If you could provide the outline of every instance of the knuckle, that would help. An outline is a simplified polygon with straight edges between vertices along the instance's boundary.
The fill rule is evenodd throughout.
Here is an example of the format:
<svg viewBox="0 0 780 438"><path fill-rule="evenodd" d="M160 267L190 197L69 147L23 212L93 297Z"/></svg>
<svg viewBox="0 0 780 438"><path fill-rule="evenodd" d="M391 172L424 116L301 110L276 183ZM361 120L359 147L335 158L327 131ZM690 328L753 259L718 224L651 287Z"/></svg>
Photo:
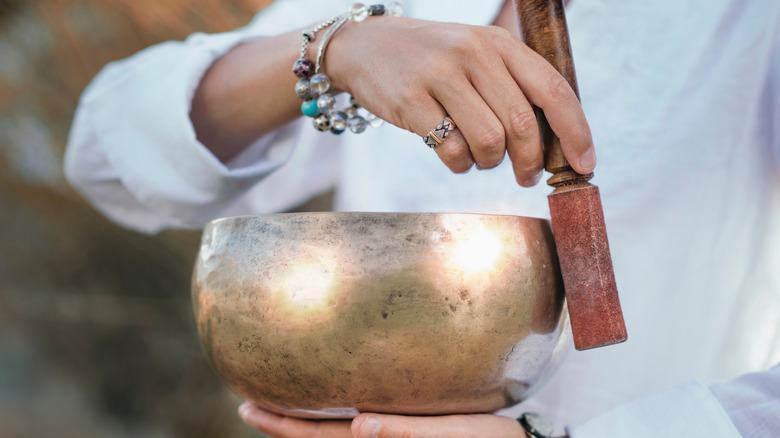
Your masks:
<svg viewBox="0 0 780 438"><path fill-rule="evenodd" d="M550 97L557 102L563 102L570 101L574 95L573 91L566 79L556 72L556 73L551 76L547 84Z"/></svg>
<svg viewBox="0 0 780 438"><path fill-rule="evenodd" d="M500 158L492 162L485 164L487 163L477 163L477 168L481 170L485 170L494 168L498 166L503 162L505 155L502 155Z"/></svg>
<svg viewBox="0 0 780 438"><path fill-rule="evenodd" d="M505 149L505 141L504 132L502 128L494 126L486 126L482 131L477 134L475 148L486 154L491 155L497 154L503 152Z"/></svg>
<svg viewBox="0 0 780 438"><path fill-rule="evenodd" d="M437 55L429 57L430 62L426 63L426 69L425 76L436 79L436 83L445 83L453 78L454 74L453 61L449 57Z"/></svg>
<svg viewBox="0 0 780 438"><path fill-rule="evenodd" d="M405 130L419 135L423 135L422 131L421 129L418 133L415 128L410 121L408 111L407 111L399 106L394 106L389 109L390 119L389 121L394 124L400 128Z"/></svg>
<svg viewBox="0 0 780 438"><path fill-rule="evenodd" d="M542 167L533 166L535 167L528 167L515 172L515 177L518 184L524 187L531 187L537 184L539 179L541 176Z"/></svg>
<svg viewBox="0 0 780 438"><path fill-rule="evenodd" d="M522 140L531 140L538 134L538 123L534 112L530 109L525 109L514 112L510 117L508 129L508 133L511 137Z"/></svg>
<svg viewBox="0 0 780 438"><path fill-rule="evenodd" d="M453 33L451 41L452 45L452 51L455 53L456 57L468 57L476 53L480 53L482 48L483 34L482 28L475 26L463 26L459 32Z"/></svg>
<svg viewBox="0 0 780 438"><path fill-rule="evenodd" d="M472 168L473 164L473 162L469 161L467 162L461 163L457 165L452 166L448 166L450 170L454 173L459 174L464 174L468 172Z"/></svg>
<svg viewBox="0 0 780 438"><path fill-rule="evenodd" d="M569 127L568 133L561 135L561 144L565 154L572 152L578 155L583 153L593 147L593 142L590 129L586 122L581 122Z"/></svg>
<svg viewBox="0 0 780 438"><path fill-rule="evenodd" d="M589 127L586 125L576 131L575 136L575 144L580 146L575 148L578 149L581 154L594 146Z"/></svg>
<svg viewBox="0 0 780 438"><path fill-rule="evenodd" d="M458 145L448 144L444 144L437 147L440 151L439 150L440 159L451 168L459 163L470 161L470 157L464 148Z"/></svg>
<svg viewBox="0 0 780 438"><path fill-rule="evenodd" d="M430 127L421 126L419 118L419 114L423 114L428 112L425 103L425 97L417 93L406 91L400 91L396 99L388 104L384 111L389 115L387 121L407 131L423 136L426 135Z"/></svg>
<svg viewBox="0 0 780 438"><path fill-rule="evenodd" d="M507 40L513 39L511 32L504 28L496 25L486 27L489 31L491 42L496 43L502 44Z"/></svg>
<svg viewBox="0 0 780 438"><path fill-rule="evenodd" d="M464 173L469 171L474 164L464 144L463 146L448 144L450 145L443 145L438 148L442 148L439 152L440 159L453 173Z"/></svg>
<svg viewBox="0 0 780 438"><path fill-rule="evenodd" d="M488 28L500 37L507 38L514 38L509 30L503 27L495 25L492 25Z"/></svg>
<svg viewBox="0 0 780 438"><path fill-rule="evenodd" d="M403 129L412 132L414 132L413 128L409 124L405 115L406 113L400 106L394 105L388 108L389 118L389 122L390 122Z"/></svg>
<svg viewBox="0 0 780 438"><path fill-rule="evenodd" d="M407 86L398 88L394 93L392 99L395 105L401 109L406 111L413 110L425 110L430 104L432 97L429 92L421 83L411 83Z"/></svg>

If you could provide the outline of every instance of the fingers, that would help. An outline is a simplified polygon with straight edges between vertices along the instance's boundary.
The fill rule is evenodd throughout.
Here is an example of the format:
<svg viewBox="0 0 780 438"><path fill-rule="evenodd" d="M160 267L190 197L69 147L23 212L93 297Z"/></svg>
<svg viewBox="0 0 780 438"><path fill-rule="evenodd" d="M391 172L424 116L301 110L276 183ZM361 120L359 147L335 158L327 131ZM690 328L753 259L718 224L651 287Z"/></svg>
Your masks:
<svg viewBox="0 0 780 438"><path fill-rule="evenodd" d="M392 415L368 414L362 414L353 420L351 428L352 434L357 438L406 438L410 437L421 438L442 438L446 437L481 438L516 438L526 436L518 421L509 418L486 414L472 415L456 415L433 417L412 417Z"/></svg>
<svg viewBox="0 0 780 438"><path fill-rule="evenodd" d="M350 421L324 420L320 421L299 419L277 415L264 410L251 402L245 402L238 409L239 416L248 425L277 438L351 438Z"/></svg>
<svg viewBox="0 0 780 438"><path fill-rule="evenodd" d="M515 81L507 71L505 66L499 58L497 65L483 65L477 74L472 75L475 87L499 119L505 134L506 149L512 163L516 181L522 186L529 187L535 185L541 177L544 164L542 148L537 120L532 107L525 97Z"/></svg>
<svg viewBox="0 0 780 438"><path fill-rule="evenodd" d="M509 71L531 103L543 109L550 126L561 141L561 147L565 156L574 170L582 174L591 172L596 164L596 157L589 126L577 96L564 78L543 58L518 40L505 46L504 60Z"/></svg>
<svg viewBox="0 0 780 438"><path fill-rule="evenodd" d="M470 166L468 154L479 169L489 169L501 163L505 154L509 155L517 183L526 187L535 185L541 179L544 162L539 130L532 103L542 108L551 127L560 139L563 152L574 170L582 174L591 172L597 163L589 127L578 98L566 81L550 64L522 43L513 38L507 38L506 32L497 32L497 39L505 40L503 44L511 47L511 52L491 57L483 51L483 59L470 65L466 75L440 73L441 80L436 81L429 91L436 107L444 112L429 110L429 114L436 114L439 121L446 113L454 120L460 132L436 148L440 158L455 172L462 172ZM427 126L419 129L422 136L438 124L437 119L425 118Z"/></svg>
<svg viewBox="0 0 780 438"><path fill-rule="evenodd" d="M560 138L563 152L576 172L588 173L595 167L595 155L589 128L578 99L561 75L540 56L506 31L498 28L469 26L444 23L425 23L411 19L394 23L406 27L401 33L387 21L377 20L369 37L349 40L358 43L350 53L358 49L367 51L360 64L351 65L363 74L353 74L350 88L369 110L395 125L424 136L439 125L448 114L459 128L434 149L440 159L454 172L463 173L475 165L481 169L496 167L508 153L518 183L529 187L540 179L543 156L536 121L532 111L533 104L543 109L552 129ZM374 57L370 42L384 35L388 40L387 49L393 51L392 56ZM389 59L394 61L389 64L381 64Z"/></svg>

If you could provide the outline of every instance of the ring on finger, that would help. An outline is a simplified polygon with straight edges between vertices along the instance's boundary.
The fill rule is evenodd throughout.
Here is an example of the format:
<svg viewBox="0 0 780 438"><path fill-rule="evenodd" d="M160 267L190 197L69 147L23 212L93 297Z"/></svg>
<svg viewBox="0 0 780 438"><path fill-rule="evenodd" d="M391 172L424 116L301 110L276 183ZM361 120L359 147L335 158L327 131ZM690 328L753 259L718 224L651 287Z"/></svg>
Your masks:
<svg viewBox="0 0 780 438"><path fill-rule="evenodd" d="M456 127L452 119L447 115L440 124L433 130L428 133L423 139L424 143L430 148L434 148L443 142L444 140Z"/></svg>

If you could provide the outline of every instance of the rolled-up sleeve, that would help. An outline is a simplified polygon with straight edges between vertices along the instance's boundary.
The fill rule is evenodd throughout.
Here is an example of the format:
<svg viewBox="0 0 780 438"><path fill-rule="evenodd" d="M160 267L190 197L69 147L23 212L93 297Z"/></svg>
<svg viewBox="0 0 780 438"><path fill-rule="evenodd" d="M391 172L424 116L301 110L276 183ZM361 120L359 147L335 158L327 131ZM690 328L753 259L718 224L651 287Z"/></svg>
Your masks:
<svg viewBox="0 0 780 438"><path fill-rule="evenodd" d="M707 387L697 382L690 382L670 390L624 404L586 422L568 427L567 432L571 438L601 438L605 437L618 438L675 438L683 436L689 438L742 438L722 406Z"/></svg>
<svg viewBox="0 0 780 438"><path fill-rule="evenodd" d="M695 381L620 406L602 415L577 425L570 426L567 430L571 438L611 437L652 438L670 438L684 436L688 438L738 438L742 437L761 438L772 438L780 436L780 364L766 371L747 374L733 380L707 386Z"/></svg>
<svg viewBox="0 0 780 438"><path fill-rule="evenodd" d="M115 222L146 232L154 232L167 227L199 227L229 208L251 188L286 163L300 138L299 122L293 122L259 139L231 163L222 163L198 141L189 116L192 99L202 77L213 62L239 44L253 38L279 34L342 11L342 1L309 2L290 0L274 3L256 17L248 27L221 34L195 34L182 42L166 42L146 49L129 58L109 64L96 77L82 95L74 120L65 157L65 170L68 180L95 207Z"/></svg>

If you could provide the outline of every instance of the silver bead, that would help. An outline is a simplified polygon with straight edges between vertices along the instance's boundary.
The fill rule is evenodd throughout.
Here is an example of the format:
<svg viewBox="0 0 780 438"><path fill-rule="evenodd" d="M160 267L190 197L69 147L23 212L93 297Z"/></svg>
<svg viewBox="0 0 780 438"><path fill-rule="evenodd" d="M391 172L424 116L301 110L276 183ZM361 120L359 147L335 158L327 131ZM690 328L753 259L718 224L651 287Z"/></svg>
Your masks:
<svg viewBox="0 0 780 438"><path fill-rule="evenodd" d="M335 110L335 106L336 102L334 97L331 95L326 93L321 95L317 100L317 106L321 113L329 114Z"/></svg>
<svg viewBox="0 0 780 438"><path fill-rule="evenodd" d="M343 112L339 111L332 114L331 117L331 131L335 134L340 134L346 130L347 126L347 115Z"/></svg>
<svg viewBox="0 0 780 438"><path fill-rule="evenodd" d="M301 99L306 100L310 99L312 96L312 91L310 85L310 81L306 79L301 79L296 83L295 88L295 92Z"/></svg>
<svg viewBox="0 0 780 438"><path fill-rule="evenodd" d="M348 119L347 123L349 128L352 132L357 134L361 133L366 130L367 122L363 117L359 116L355 116Z"/></svg>
<svg viewBox="0 0 780 438"><path fill-rule="evenodd" d="M362 3L355 3L349 10L350 15L351 15L353 20L357 22L361 22L365 20L368 16L368 8Z"/></svg>
<svg viewBox="0 0 780 438"><path fill-rule="evenodd" d="M350 95L350 105L357 108L358 107L360 106L356 98L355 97Z"/></svg>
<svg viewBox="0 0 780 438"><path fill-rule="evenodd" d="M313 119L313 124L316 129L322 132L330 130L331 124L330 117L326 114L321 114Z"/></svg>
<svg viewBox="0 0 780 438"><path fill-rule="evenodd" d="M327 92L330 86L330 81L326 74L318 73L311 77L310 81L310 85L313 92L317 94L321 94Z"/></svg>
<svg viewBox="0 0 780 438"><path fill-rule="evenodd" d="M387 12L386 11L387 15L394 16L403 16L403 6L397 1L392 1L394 2L389 3L386 8Z"/></svg>
<svg viewBox="0 0 780 438"><path fill-rule="evenodd" d="M378 128L382 126L384 124L384 120L375 115L371 113L368 113L366 117L368 124L374 128Z"/></svg>

